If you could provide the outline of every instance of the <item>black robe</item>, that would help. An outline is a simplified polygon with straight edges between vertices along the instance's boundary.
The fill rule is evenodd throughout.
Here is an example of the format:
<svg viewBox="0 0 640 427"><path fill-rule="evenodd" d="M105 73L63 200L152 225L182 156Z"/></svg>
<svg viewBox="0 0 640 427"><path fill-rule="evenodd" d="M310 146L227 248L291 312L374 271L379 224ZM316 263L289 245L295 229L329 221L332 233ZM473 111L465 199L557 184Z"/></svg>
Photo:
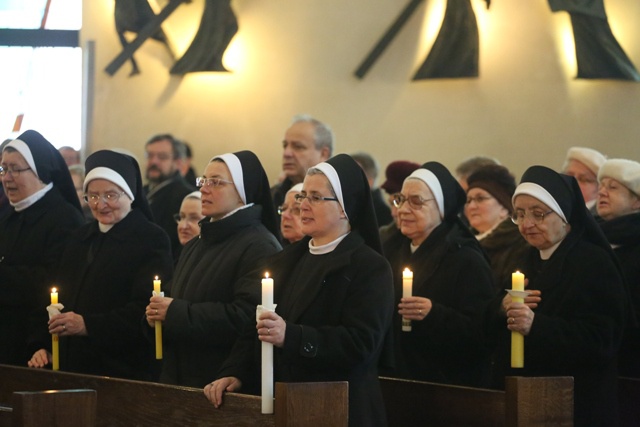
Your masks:
<svg viewBox="0 0 640 427"><path fill-rule="evenodd" d="M261 223L262 206L255 205L238 211L230 216L214 222L206 218L201 221L201 235L187 243L181 254L171 286L170 295L174 299L169 307L163 327L165 351L160 382L201 388L216 378L216 374L229 353L238 335L250 322L255 324L255 309L260 299L260 280L253 281L241 280L254 269L261 258L279 252L281 248L277 240Z"/></svg>
<svg viewBox="0 0 640 427"><path fill-rule="evenodd" d="M63 249L72 231L80 226L85 222L81 212L65 200L55 186L39 200L22 212L15 212L12 207L0 220L0 344L0 363L25 366L31 355L27 347L28 333L28 318L32 312L45 309L50 303L50 288L54 286L55 272L61 257Z"/></svg>
<svg viewBox="0 0 640 427"><path fill-rule="evenodd" d="M601 228L608 240L612 244L614 251L619 261L626 280L628 294L634 311L636 321L640 320L640 213L634 213L600 223ZM626 327L619 355L619 375L631 377L640 378L640 327L634 322Z"/></svg>
<svg viewBox="0 0 640 427"><path fill-rule="evenodd" d="M575 405L574 426L617 426L617 383L616 358L625 320L626 297L622 280L613 261L604 249L589 242L581 236L582 231L572 230L548 260L541 262L538 249L531 248L522 271L529 280L528 289L540 290L542 299L537 308L533 310L535 315L530 332L524 339L524 368L510 369L510 332L507 328L505 315L501 310L502 293L491 305L488 319L485 324L489 340L496 344L494 386L502 388L505 375L520 376L574 376Z"/></svg>
<svg viewBox="0 0 640 427"><path fill-rule="evenodd" d="M430 313L421 321L412 321L412 332L402 332L401 327L402 318L395 309L394 314L394 340L396 347L396 369L391 375L404 378L450 384L473 386L487 386L489 377L489 362L488 353L483 345L481 329L478 322L494 295L492 275L489 265L475 238L461 237L460 224L444 222L431 232L429 236L414 253L410 253L410 240L402 235L385 243L385 255L390 261L395 277L395 300L397 304L402 296L402 270L407 267L414 271L413 295L431 299L433 306Z"/></svg>
<svg viewBox="0 0 640 427"><path fill-rule="evenodd" d="M100 232L97 220L85 225L73 233L61 259L57 282L59 289L59 302L65 306L63 312L73 311L83 316L88 336L60 337L60 370L87 374L111 376L132 379L153 380L155 352L152 343L144 339L140 324L153 289L153 280L156 275L163 280L169 281L173 272L169 239L162 229L148 220L139 210L133 209L127 216L117 223L106 233ZM46 333L46 318L41 324ZM50 338L44 347L50 350Z"/></svg>
<svg viewBox="0 0 640 427"><path fill-rule="evenodd" d="M391 321L393 309L392 275L388 264L384 258L367 246L358 232L351 232L332 252L322 255L313 255L308 252L309 237L287 247L284 251L265 261L265 267L273 273L276 311L287 323L283 348L274 348L274 380L282 382L349 381L349 426L383 426L387 423L378 377L377 366ZM256 339L255 322L238 343L220 371L218 377L235 376L243 382L242 392L254 392L260 376L259 357L260 341Z"/></svg>

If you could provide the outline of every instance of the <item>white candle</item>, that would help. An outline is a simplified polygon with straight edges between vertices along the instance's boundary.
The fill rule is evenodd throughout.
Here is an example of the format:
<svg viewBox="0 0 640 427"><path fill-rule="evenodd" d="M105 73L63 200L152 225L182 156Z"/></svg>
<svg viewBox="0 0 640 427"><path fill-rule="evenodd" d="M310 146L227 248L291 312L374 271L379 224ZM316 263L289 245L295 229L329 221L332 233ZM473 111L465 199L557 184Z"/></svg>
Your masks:
<svg viewBox="0 0 640 427"><path fill-rule="evenodd" d="M274 382L273 375L273 344L262 342L261 375L262 414L273 414L274 396L273 386ZM262 280L262 305L265 310L273 311L273 295L274 283L273 278L269 278L269 274L265 272L265 276Z"/></svg>
<svg viewBox="0 0 640 427"><path fill-rule="evenodd" d="M413 278L413 272L409 268L405 268L402 274L403 276L403 298L407 298L412 296ZM408 332L412 330L411 321L403 317L402 322L402 331Z"/></svg>
<svg viewBox="0 0 640 427"><path fill-rule="evenodd" d="M269 273L267 272L262 280L262 305L267 309L272 310L273 302L273 293L274 283L273 278L269 278Z"/></svg>

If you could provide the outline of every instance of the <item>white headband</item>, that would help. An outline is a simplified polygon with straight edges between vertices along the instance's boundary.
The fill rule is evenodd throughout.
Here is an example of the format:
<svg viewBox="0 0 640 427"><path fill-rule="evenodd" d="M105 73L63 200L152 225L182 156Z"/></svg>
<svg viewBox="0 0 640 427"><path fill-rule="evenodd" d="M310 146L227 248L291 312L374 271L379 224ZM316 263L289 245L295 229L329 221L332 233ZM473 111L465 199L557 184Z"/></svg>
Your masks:
<svg viewBox="0 0 640 427"><path fill-rule="evenodd" d="M313 167L312 169L316 169L322 172L326 176L329 181L344 212L348 220L347 210L344 203L340 180L337 172L333 166L326 162L322 162Z"/></svg>
<svg viewBox="0 0 640 427"><path fill-rule="evenodd" d="M410 176L405 179L405 181L408 179L418 179L424 182L430 189L433 194L440 213L440 218L444 220L444 198L442 188L438 179L434 173L429 170L423 168L419 168L412 172Z"/></svg>
<svg viewBox="0 0 640 427"><path fill-rule="evenodd" d="M239 194L241 199L246 206L247 203L243 178L243 171L241 163L237 156L231 153L227 153L225 154L216 156L211 159L211 161L218 159L222 160L227 166L234 182L234 184Z"/></svg>
<svg viewBox="0 0 640 427"><path fill-rule="evenodd" d="M31 151L26 143L19 139L15 139L7 144L2 151L6 150L6 148L11 147L18 151L22 155L29 166L35 174L39 177L33 157Z"/></svg>
<svg viewBox="0 0 640 427"><path fill-rule="evenodd" d="M90 182L96 179L104 179L113 183L121 188L129 197L133 202L135 199L133 193L131 189L122 176L117 172L112 169L105 167L96 167L89 172L86 176L83 185L83 190L86 194L87 188Z"/></svg>
<svg viewBox="0 0 640 427"><path fill-rule="evenodd" d="M512 198L512 204L518 195L529 195L539 200L546 205L562 218L564 222L568 222L564 213L555 199L546 189L539 185L531 182L525 182L518 185Z"/></svg>
<svg viewBox="0 0 640 427"><path fill-rule="evenodd" d="M295 192L297 193L301 192L303 187L303 183L298 183L291 187L287 192L287 194L291 192Z"/></svg>

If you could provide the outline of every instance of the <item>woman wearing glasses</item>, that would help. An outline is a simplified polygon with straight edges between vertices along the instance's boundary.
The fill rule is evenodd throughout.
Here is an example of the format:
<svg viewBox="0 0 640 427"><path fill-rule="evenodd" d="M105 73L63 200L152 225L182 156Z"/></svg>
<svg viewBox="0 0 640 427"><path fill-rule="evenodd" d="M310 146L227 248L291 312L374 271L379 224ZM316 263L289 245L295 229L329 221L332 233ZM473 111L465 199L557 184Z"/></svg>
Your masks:
<svg viewBox="0 0 640 427"><path fill-rule="evenodd" d="M29 130L3 146L0 173L3 188L10 205L0 218L0 343L0 363L24 366L31 354L27 348L27 317L33 310L43 310L48 304L50 288L65 244L71 231L84 223L79 202L66 164L57 149L39 133Z"/></svg>
<svg viewBox="0 0 640 427"><path fill-rule="evenodd" d="M87 158L84 185L85 198L96 221L86 224L74 232L63 254L55 284L59 288L60 301L65 307L62 313L52 316L48 324L48 332L60 336L60 369L79 373L145 380L153 380L153 348L144 337L140 323L156 275L168 281L172 273L171 251L169 239L165 232L151 221L151 213L142 189L142 182L138 164L132 157L108 150L100 150ZM51 361L49 337L46 341L32 342L35 352L28 366L41 368Z"/></svg>
<svg viewBox="0 0 640 427"><path fill-rule="evenodd" d="M489 336L497 345L495 354L496 386L503 387L504 375L549 376L574 376L575 404L574 426L606 426L617 425L617 392L616 355L621 339L625 317L626 298L620 273L612 251L585 204L577 182L574 178L559 174L543 166L532 166L525 172L513 198L514 211L513 218L523 236L532 247L522 266L531 293L523 303L514 303L508 295L496 300L486 325ZM524 368L509 369L509 345L511 330L524 334Z"/></svg>
<svg viewBox="0 0 640 427"><path fill-rule="evenodd" d="M395 299L398 304L394 324L396 369L391 375L412 379L458 385L481 386L488 384L489 372L488 354L483 347L479 318L494 295L491 271L487 261L477 241L458 218L466 199L464 191L446 168L438 162L428 162L414 172L404 181L401 192L394 199L402 235L386 241L385 246L399 248L385 253L392 267L395 278ZM413 289L411 297L403 297L402 275L405 268L413 270ZM411 331L402 331L402 318L411 322Z"/></svg>
<svg viewBox="0 0 640 427"><path fill-rule="evenodd" d="M515 179L508 169L500 165L487 165L478 169L467 178L468 187L467 196L464 212L477 239L489 258L496 291L511 287L511 276L514 271L519 270L522 258L529 246L520 233L517 226L511 221L512 204L511 199L516 187Z"/></svg>
<svg viewBox="0 0 640 427"><path fill-rule="evenodd" d="M284 203L278 207L278 213L281 217L280 226L282 237L289 243L294 243L300 240L305 236L301 229L300 212L299 202L297 202L295 198L301 191L303 186L302 183L298 183L288 190L285 196Z"/></svg>
<svg viewBox="0 0 640 427"><path fill-rule="evenodd" d="M260 299L260 280L254 282L243 280L254 269L262 258L280 251L275 209L270 194L268 179L259 159L249 150L215 156L207 166L202 177L196 180L201 192L203 219L200 237L187 243L180 256L168 297L153 296L146 311L149 326L153 327L156 321L163 321L164 357L160 381L165 383L196 387L202 387L216 375L222 362L226 359L240 331L255 320L255 308Z"/></svg>
<svg viewBox="0 0 640 427"><path fill-rule="evenodd" d="M261 341L274 344L274 380L283 382L349 381L349 426L378 426L387 424L378 378L377 368L393 313L393 296L391 270L382 256L378 231L370 190L364 172L349 155L340 154L309 169L303 183L303 190L297 197L301 208L302 231L308 236L263 262L274 279L274 301L277 305L276 312L261 313L258 323L238 343L220 371L220 379L204 388L205 395L217 407L221 406L224 391L251 392L253 386L260 384L260 364L254 358L254 349Z"/></svg>

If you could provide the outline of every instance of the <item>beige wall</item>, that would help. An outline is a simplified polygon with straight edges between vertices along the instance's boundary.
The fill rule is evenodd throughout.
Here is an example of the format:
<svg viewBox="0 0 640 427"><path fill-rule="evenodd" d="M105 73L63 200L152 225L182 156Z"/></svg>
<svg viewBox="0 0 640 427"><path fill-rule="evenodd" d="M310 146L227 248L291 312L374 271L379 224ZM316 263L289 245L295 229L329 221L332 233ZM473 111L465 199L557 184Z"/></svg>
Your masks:
<svg viewBox="0 0 640 427"><path fill-rule="evenodd" d="M144 140L153 134L167 131L193 144L199 173L212 155L249 148L259 155L272 181L279 175L281 154L280 141L292 115L305 111L330 124L337 135L337 152L370 151L383 166L397 158L422 162L436 159L452 169L465 157L480 154L497 157L519 177L527 166L537 163L559 168L569 145L587 145L614 157L640 158L640 83L609 81L576 81L573 60L566 62L564 40L572 41L567 13L552 14L545 0L494 0L490 12L484 11L484 1L472 0L481 25L481 76L477 79L410 81L415 69L423 61L442 18L444 0L426 0L363 81L353 77L353 71L409 0L232 0L240 28L224 60L234 73L191 74L183 78L169 76L168 70L172 61L162 46L149 40L135 55L143 74L129 78L129 63L111 78L103 70L120 49L113 22L113 0L84 0L82 39L96 41L95 101L92 133L88 134L91 148L125 147L142 158ZM640 68L640 1L605 0L614 33L636 66ZM163 26L180 54L185 50L198 24L205 0L196 0L179 8Z"/></svg>

